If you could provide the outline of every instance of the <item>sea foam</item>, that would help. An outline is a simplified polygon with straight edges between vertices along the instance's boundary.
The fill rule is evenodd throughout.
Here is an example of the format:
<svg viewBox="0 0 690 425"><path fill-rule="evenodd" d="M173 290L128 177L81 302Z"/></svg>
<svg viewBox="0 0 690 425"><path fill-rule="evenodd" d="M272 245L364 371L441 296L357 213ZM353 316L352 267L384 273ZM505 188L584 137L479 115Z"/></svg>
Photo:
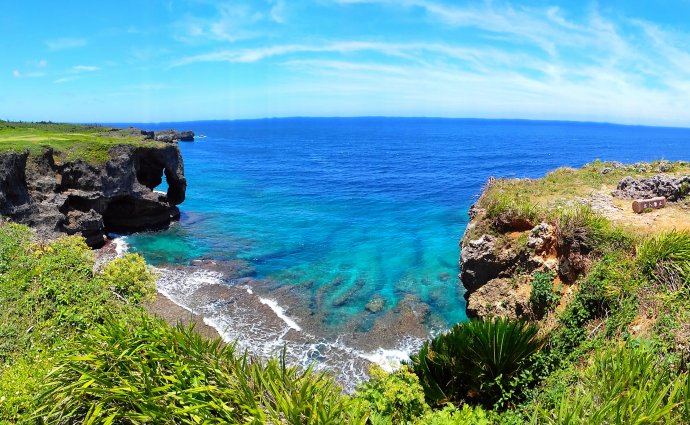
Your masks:
<svg viewBox="0 0 690 425"><path fill-rule="evenodd" d="M269 306L274 313L280 318L291 328L299 332L303 329L299 326L296 322L290 318L285 314L285 310L275 301L270 299L259 298L260 302L265 305Z"/></svg>

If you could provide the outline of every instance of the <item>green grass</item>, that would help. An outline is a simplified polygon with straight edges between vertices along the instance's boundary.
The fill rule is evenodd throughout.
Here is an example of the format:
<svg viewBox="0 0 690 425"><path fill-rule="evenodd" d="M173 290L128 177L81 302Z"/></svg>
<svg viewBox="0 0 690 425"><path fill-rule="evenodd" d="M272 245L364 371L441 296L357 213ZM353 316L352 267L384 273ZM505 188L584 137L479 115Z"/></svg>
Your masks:
<svg viewBox="0 0 690 425"><path fill-rule="evenodd" d="M69 124L45 123L28 123L6 122L0 121L0 153L7 152L20 152L27 151L32 155L39 155L47 149L53 149L58 161L71 161L80 159L93 164L103 163L110 158L109 152L112 147L123 144L134 145L141 144L142 136L128 131L109 127ZM164 146L161 142L145 141L148 146Z"/></svg>

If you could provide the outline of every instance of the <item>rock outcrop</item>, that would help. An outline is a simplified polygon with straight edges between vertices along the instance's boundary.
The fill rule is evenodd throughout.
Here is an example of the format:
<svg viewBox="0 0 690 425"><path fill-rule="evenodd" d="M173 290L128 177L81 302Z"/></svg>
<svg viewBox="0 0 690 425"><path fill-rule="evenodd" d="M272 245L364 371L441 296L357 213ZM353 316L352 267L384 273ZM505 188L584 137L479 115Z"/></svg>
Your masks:
<svg viewBox="0 0 690 425"><path fill-rule="evenodd" d="M160 131L153 132L153 139L160 142L171 143L177 141L194 141L194 131L185 131L179 132L175 130L164 130Z"/></svg>
<svg viewBox="0 0 690 425"><path fill-rule="evenodd" d="M83 235L90 246L97 247L103 245L107 232L123 232L164 228L180 216L177 206L185 200L186 182L182 157L176 143L163 146L147 146L143 142L141 146L125 144L114 147L110 152L110 158L105 164L95 165L79 160L56 163L54 152L48 149L40 156L29 156L28 152L0 154L0 215L36 228L39 235L50 238L62 233ZM161 184L164 174L168 185L167 194L152 190Z"/></svg>
<svg viewBox="0 0 690 425"><path fill-rule="evenodd" d="M672 202L677 201L687 196L690 191L690 176L679 177L675 177L664 175L656 175L648 178L636 179L632 177L626 177L620 181L612 195L624 198L644 198L663 197Z"/></svg>

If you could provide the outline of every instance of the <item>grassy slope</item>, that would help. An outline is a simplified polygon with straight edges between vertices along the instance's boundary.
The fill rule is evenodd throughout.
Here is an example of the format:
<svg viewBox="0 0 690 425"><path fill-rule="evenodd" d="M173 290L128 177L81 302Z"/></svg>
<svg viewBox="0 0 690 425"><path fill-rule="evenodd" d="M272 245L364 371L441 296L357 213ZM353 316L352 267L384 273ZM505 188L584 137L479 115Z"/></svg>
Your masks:
<svg viewBox="0 0 690 425"><path fill-rule="evenodd" d="M28 123L6 122L0 121L0 152L20 152L28 150L31 155L38 155L46 149L51 147L55 152L57 161L68 161L80 159L96 164L106 162L109 157L109 150L114 146L124 144L140 144L143 138L137 131L100 126L48 123ZM146 141L149 146L164 146L160 142Z"/></svg>

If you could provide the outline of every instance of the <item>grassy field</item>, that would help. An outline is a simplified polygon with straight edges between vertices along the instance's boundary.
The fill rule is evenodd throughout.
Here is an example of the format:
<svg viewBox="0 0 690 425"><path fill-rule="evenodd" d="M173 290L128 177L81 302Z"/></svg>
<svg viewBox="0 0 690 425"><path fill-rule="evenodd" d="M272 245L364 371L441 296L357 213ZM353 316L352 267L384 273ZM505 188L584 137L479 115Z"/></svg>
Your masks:
<svg viewBox="0 0 690 425"><path fill-rule="evenodd" d="M51 147L55 153L56 161L69 161L81 159L91 163L103 163L109 159L109 150L116 145L128 144L135 145L145 143L149 146L163 146L163 143L150 141L142 142L143 138L138 130L120 129L104 126L68 124L50 123L41 122L37 123L0 122L0 153L29 151L30 155L38 155Z"/></svg>

